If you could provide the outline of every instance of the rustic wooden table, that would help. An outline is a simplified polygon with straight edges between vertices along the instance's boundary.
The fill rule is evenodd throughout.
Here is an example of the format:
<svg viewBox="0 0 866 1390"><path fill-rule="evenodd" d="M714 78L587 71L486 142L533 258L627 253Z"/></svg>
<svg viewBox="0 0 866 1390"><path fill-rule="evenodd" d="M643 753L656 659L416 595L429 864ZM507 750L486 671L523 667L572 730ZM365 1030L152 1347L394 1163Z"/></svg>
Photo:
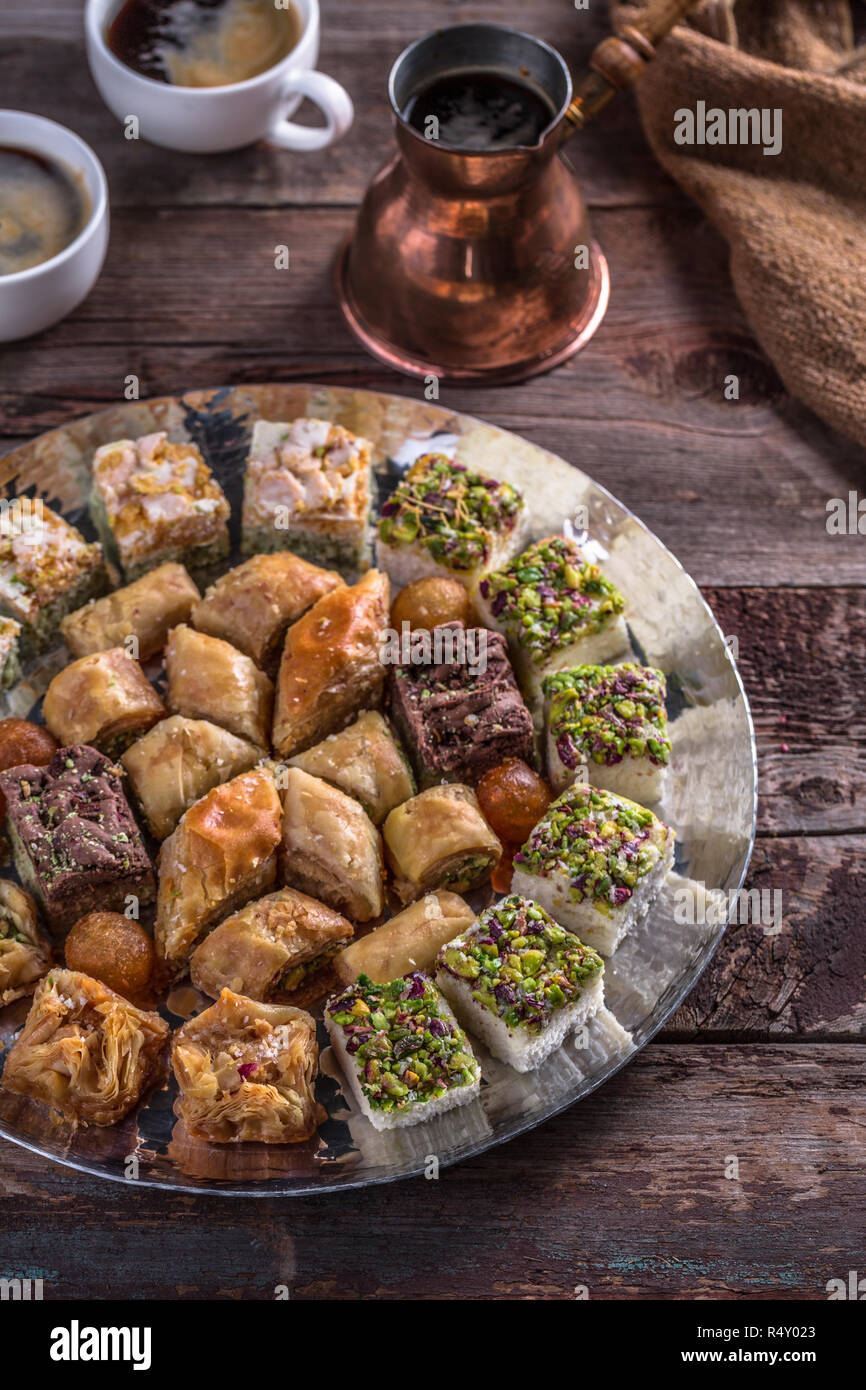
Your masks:
<svg viewBox="0 0 866 1390"><path fill-rule="evenodd" d="M2 1143L4 1205L0 1272L44 1278L47 1297L270 1298L281 1283L297 1298L570 1298L584 1284L593 1298L824 1298L826 1281L863 1266L864 1043L866 780L866 552L862 538L827 535L825 503L863 485L863 454L790 399L752 337L730 287L724 242L651 160L630 98L622 100L571 148L613 276L610 312L591 346L568 365L523 387L444 391L443 403L512 429L580 464L650 525L700 583L725 632L736 636L757 727L761 780L760 829L749 882L784 894L784 931L769 937L756 925L733 926L712 965L664 1034L598 1094L532 1133L429 1181L296 1201L176 1197L87 1178ZM113 216L111 251L100 283L80 311L41 338L0 350L0 453L39 432L119 399L127 373L139 376L143 396L232 382L311 380L412 394L421 388L368 360L346 331L331 294L331 261L366 183L389 150L388 66L406 42L435 25L485 18L530 27L578 65L603 31L604 5L580 12L567 0L486 0L324 0L322 66L349 87L358 108L355 128L333 151L300 157L260 148L201 160L126 141L95 93L83 55L81 0L5 0L0 20L1 101L67 122L96 147L110 176ZM291 272L273 271L275 244L290 246ZM740 401L724 400L724 377L739 375ZM739 1180L724 1176L729 1155L739 1157Z"/></svg>

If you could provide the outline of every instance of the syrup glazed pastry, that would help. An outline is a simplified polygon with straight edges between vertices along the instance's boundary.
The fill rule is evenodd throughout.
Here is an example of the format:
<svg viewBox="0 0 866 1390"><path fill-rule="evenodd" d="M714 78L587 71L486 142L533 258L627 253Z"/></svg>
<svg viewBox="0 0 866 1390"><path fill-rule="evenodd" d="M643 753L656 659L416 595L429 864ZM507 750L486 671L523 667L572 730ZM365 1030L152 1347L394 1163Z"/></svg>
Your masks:
<svg viewBox="0 0 866 1390"><path fill-rule="evenodd" d="M193 719L204 719L222 726L237 737L247 740L263 751L267 749L273 701L273 686L268 676L257 668L252 660L226 642L183 625L173 628L166 645L165 659L168 682L167 702L171 712Z"/></svg>
<svg viewBox="0 0 866 1390"><path fill-rule="evenodd" d="M39 926L36 905L29 894L9 880L0 879L0 1006L5 1006L18 998L32 993L38 981L47 971L51 963L52 953L50 942Z"/></svg>
<svg viewBox="0 0 866 1390"><path fill-rule="evenodd" d="M487 878L501 856L502 845L483 817L475 794L470 787L456 783L428 788L390 813L383 828L388 863L394 875L394 889L401 902L408 903L434 889L446 887L458 893L466 892Z"/></svg>
<svg viewBox="0 0 866 1390"><path fill-rule="evenodd" d="M349 945L336 956L334 965L337 976L346 985L361 975L366 975L375 983L386 983L414 971L431 972L439 949L474 923L475 914L463 898L444 889L425 895L385 923Z"/></svg>
<svg viewBox="0 0 866 1390"><path fill-rule="evenodd" d="M390 585L386 575L371 569L355 586L338 588L323 597L287 632L278 676L272 742L276 755L286 758L305 750L332 733L339 731L361 710L380 704L386 671L381 659L381 634L388 624Z"/></svg>
<svg viewBox="0 0 866 1390"><path fill-rule="evenodd" d="M166 714L162 701L145 676L138 662L128 655L125 647L116 647L80 658L67 666L52 680L44 697L43 712L49 731L63 744L87 744L98 748L112 758L117 756Z"/></svg>
<svg viewBox="0 0 866 1390"><path fill-rule="evenodd" d="M252 902L219 924L196 949L190 961L190 976L194 986L215 999L223 988L265 1002L280 994L290 993L323 967L352 939L354 928L347 919L315 899L292 888L285 888Z"/></svg>
<svg viewBox="0 0 866 1390"><path fill-rule="evenodd" d="M180 1091L179 1112L190 1134L217 1144L253 1141L268 1143L295 1143L308 1139L315 1131L318 1117L313 1088L319 1063L315 1021L309 1014L292 1006L262 1003L223 989L216 1003L184 1024L173 1037L172 1062Z"/></svg>
<svg viewBox="0 0 866 1390"><path fill-rule="evenodd" d="M405 755L384 718L376 711L367 711L345 729L289 760L289 764L331 783L359 801L375 825L379 826L393 808L411 797L416 789L412 773Z"/></svg>
<svg viewBox="0 0 866 1390"><path fill-rule="evenodd" d="M210 722L174 715L162 720L128 748L121 760L139 807L152 834L161 841L171 834L183 814L213 788L252 768L259 760L261 749Z"/></svg>
<svg viewBox="0 0 866 1390"><path fill-rule="evenodd" d="M130 637L135 638L136 648L128 653L143 661L162 649L169 632L176 624L186 622L199 597L199 591L183 565L171 562L159 566L137 580L85 605L64 618L60 626L65 643L75 658L121 646L127 647Z"/></svg>
<svg viewBox="0 0 866 1390"><path fill-rule="evenodd" d="M279 659L280 647L288 626L298 620L319 598L344 584L341 576L333 570L323 569L286 550L270 554L256 554L215 581L192 610L191 621L195 628L229 643L254 661L261 668L273 674Z"/></svg>
<svg viewBox="0 0 866 1390"><path fill-rule="evenodd" d="M271 772L258 767L210 791L184 814L172 835L164 841L158 858L159 878L155 940L158 958L175 974L182 974L195 945L214 925L249 900L260 896L274 885L277 869L277 851L281 837L281 806Z"/></svg>
<svg viewBox="0 0 866 1390"><path fill-rule="evenodd" d="M381 837L361 806L340 790L298 768L288 768L284 777L282 871L286 883L321 900L354 922L363 923L379 917L384 909L384 870Z"/></svg>
<svg viewBox="0 0 866 1390"><path fill-rule="evenodd" d="M108 1126L118 1123L157 1081L164 1070L163 1055L170 1028L156 1013L138 1009L98 981L73 970L55 968L39 983L24 1027L7 1056L2 1078L3 1089L47 1104L68 1119L84 1124Z"/></svg>

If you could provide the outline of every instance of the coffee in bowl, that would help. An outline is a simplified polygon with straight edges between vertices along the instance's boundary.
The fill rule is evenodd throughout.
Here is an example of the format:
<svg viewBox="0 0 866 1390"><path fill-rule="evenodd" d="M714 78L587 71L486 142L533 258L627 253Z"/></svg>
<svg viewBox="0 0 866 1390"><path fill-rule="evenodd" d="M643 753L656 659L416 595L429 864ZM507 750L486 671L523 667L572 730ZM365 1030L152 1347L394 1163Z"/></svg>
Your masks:
<svg viewBox="0 0 866 1390"><path fill-rule="evenodd" d="M302 33L301 19L291 0L279 5L275 0L126 0L106 29L106 43L113 54L131 69L149 78L179 87L218 87L249 80L277 65L293 51Z"/></svg>
<svg viewBox="0 0 866 1390"><path fill-rule="evenodd" d="M0 145L0 276L9 276L51 260L75 241L87 224L91 210L90 200L78 176L63 163L24 147Z"/></svg>

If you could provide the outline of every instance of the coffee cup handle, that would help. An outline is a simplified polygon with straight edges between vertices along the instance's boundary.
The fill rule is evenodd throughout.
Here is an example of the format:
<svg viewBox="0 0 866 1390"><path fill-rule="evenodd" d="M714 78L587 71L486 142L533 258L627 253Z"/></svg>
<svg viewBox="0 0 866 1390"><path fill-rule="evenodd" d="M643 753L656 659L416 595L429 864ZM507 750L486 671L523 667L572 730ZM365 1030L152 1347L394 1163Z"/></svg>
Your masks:
<svg viewBox="0 0 866 1390"><path fill-rule="evenodd" d="M354 108L351 98L340 84L326 74L313 70L300 70L288 74L281 90L281 100L285 102L299 94L308 98L319 108L325 119L325 126L306 126L291 121L279 115L268 132L267 139L280 148L298 151L312 151L324 148L343 136L351 126L354 118Z"/></svg>

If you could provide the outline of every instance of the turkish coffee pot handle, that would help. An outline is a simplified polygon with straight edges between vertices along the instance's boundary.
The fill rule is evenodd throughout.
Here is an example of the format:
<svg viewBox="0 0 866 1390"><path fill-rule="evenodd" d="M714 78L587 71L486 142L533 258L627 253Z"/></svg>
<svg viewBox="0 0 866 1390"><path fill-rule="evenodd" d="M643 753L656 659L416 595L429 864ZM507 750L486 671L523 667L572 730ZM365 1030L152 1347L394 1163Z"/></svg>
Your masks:
<svg viewBox="0 0 866 1390"><path fill-rule="evenodd" d="M582 128L604 108L617 93L634 85L654 56L656 47L699 0L652 0L630 23L621 25L614 34L601 41L594 49L587 68L575 81L573 99L566 111L560 138L564 140Z"/></svg>

